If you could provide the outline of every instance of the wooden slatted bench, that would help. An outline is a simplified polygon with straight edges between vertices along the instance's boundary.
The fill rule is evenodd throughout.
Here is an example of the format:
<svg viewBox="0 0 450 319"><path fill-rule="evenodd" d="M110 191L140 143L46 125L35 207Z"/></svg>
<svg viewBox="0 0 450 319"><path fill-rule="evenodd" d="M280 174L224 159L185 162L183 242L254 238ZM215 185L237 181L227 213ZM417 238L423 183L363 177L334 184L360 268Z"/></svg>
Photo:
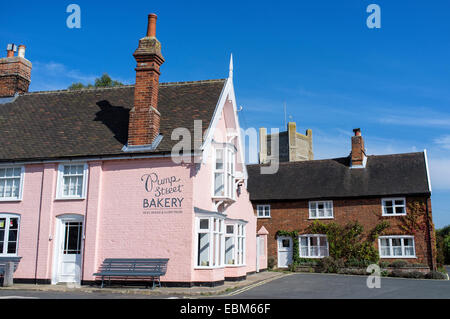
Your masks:
<svg viewBox="0 0 450 319"><path fill-rule="evenodd" d="M100 287L104 288L104 280L106 276L111 283L111 278L121 278L138 277L151 279L153 283L152 289L156 288L156 281L161 288L160 277L165 275L167 271L167 267L169 259L116 259L108 258L110 259L105 259L98 272L93 274L95 277L101 277L102 282Z"/></svg>

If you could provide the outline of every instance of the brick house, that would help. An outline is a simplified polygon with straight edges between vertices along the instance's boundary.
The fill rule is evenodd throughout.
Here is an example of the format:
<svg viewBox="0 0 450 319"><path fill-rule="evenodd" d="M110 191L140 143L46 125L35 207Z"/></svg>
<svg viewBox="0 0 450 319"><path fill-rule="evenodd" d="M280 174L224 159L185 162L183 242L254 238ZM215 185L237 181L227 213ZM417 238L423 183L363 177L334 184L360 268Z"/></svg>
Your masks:
<svg viewBox="0 0 450 319"><path fill-rule="evenodd" d="M307 228L316 220L326 223L334 222L343 225L357 220L363 227L366 235L381 221L388 221L390 225L373 244L379 252L381 260L390 261L400 259L413 263L420 263L435 267L435 248L434 227L432 222L431 191L426 152L377 156L366 156L363 136L358 128L353 138L350 157L312 161L282 162L277 173L273 175L261 175L261 165L248 165L249 181L248 187L255 214L258 218L258 229L268 231L268 257L274 258L278 267L287 267L292 261L292 239L284 237L276 238L277 231L298 231L300 236L299 240L300 258L322 258L328 256L329 243L326 236L308 233Z"/></svg>
<svg viewBox="0 0 450 319"><path fill-rule="evenodd" d="M21 46L17 57L13 46L8 46L8 56L0 60L0 259L13 256L22 258L15 274L15 282L56 284L69 282L88 283L99 280L94 276L105 258L169 258L167 274L160 279L165 286L220 285L226 280L240 280L266 266L264 257L259 255L256 221L246 187L247 179L234 91L232 62L227 79L169 83L159 83L160 67L165 62L161 52L161 44L156 37L156 15L150 14L147 35L141 39L134 55L137 63L135 85L104 88L42 92L28 92L32 65L25 57L25 47Z"/></svg>

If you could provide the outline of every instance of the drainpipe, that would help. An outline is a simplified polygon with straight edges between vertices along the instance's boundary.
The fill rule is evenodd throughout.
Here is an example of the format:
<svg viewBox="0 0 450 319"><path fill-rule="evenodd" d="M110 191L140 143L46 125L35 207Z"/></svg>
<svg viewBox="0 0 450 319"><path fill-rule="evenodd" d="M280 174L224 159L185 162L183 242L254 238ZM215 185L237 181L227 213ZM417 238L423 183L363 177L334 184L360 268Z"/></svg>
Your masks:
<svg viewBox="0 0 450 319"><path fill-rule="evenodd" d="M82 286L83 282L84 275L85 261L85 242L87 230L87 222L89 203L89 192L91 180L91 167L88 163L88 180L86 190L86 207L84 220L83 227L84 231L83 232L83 243L82 247L83 251L82 256L82 263L80 271L80 283Z"/></svg>
<svg viewBox="0 0 450 319"><path fill-rule="evenodd" d="M38 283L37 281L38 263L39 252L40 238L41 218L42 211L43 197L44 178L45 172L45 164L43 167L41 183L40 201L39 210L38 226L37 239L36 255L35 268L35 285L39 284Z"/></svg>
<svg viewBox="0 0 450 319"><path fill-rule="evenodd" d="M427 227L429 239L428 242L429 255L431 259L431 266L432 270L436 270L437 268L434 262L433 249L432 240L433 236L430 222L429 209L428 201L430 200L429 196L426 200L426 207Z"/></svg>

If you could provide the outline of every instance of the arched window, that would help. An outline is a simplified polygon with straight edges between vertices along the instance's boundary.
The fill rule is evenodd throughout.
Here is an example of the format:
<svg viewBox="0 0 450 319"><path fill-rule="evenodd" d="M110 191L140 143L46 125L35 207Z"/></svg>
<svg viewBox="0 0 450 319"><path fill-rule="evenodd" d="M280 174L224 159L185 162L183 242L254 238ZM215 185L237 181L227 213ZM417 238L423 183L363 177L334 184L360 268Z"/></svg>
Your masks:
<svg viewBox="0 0 450 319"><path fill-rule="evenodd" d="M6 214L0 213L0 256L16 256L18 251L18 245L20 222L20 216L15 214Z"/></svg>

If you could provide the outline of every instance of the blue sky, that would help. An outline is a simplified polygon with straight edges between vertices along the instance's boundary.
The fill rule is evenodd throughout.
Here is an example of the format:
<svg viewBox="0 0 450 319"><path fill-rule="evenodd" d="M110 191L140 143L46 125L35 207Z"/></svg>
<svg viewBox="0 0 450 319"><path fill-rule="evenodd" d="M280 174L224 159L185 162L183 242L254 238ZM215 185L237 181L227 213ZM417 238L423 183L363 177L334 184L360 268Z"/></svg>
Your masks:
<svg viewBox="0 0 450 319"><path fill-rule="evenodd" d="M316 158L347 156L350 151L350 138L353 128L361 127L369 154L386 154L428 150L433 188L433 213L436 226L441 227L450 223L450 51L450 22L448 18L450 2L445 0L426 1L342 0L302 1L174 1L24 1L5 4L0 13L0 46L6 47L7 43L26 44L27 57L33 64L31 91L63 89L73 82L91 82L105 72L125 83L133 84L135 62L132 54L137 47L138 40L146 34L147 13L156 12L159 17L157 31L166 61L162 68L161 82L227 78L230 52L234 54L235 85L238 102L244 109L239 113L243 127L284 127L283 103L287 104L288 114L301 131L312 128ZM82 8L82 26L80 30L68 29L66 7L74 2ZM381 6L382 29L368 29L366 8L371 2Z"/></svg>

